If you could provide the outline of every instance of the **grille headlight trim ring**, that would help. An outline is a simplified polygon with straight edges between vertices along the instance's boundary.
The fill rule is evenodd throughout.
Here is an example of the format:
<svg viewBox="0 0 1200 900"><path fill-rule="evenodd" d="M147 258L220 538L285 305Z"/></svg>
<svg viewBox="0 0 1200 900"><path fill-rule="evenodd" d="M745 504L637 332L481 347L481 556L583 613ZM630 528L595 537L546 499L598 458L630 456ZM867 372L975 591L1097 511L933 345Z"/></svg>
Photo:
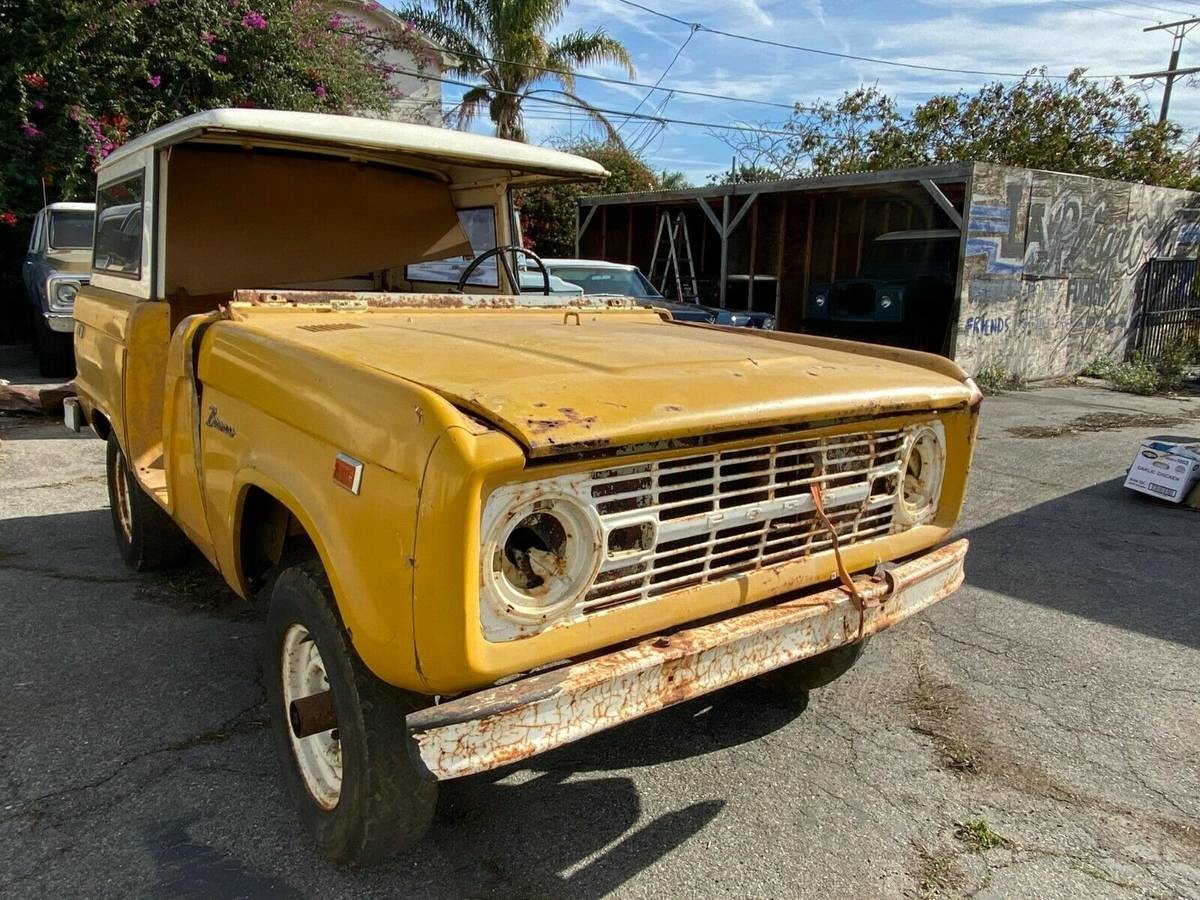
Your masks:
<svg viewBox="0 0 1200 900"><path fill-rule="evenodd" d="M50 310L54 312L71 312L77 295L83 283L80 279L72 277L53 276L48 280L46 294Z"/></svg>
<svg viewBox="0 0 1200 900"><path fill-rule="evenodd" d="M896 512L897 521L906 526L922 524L934 518L937 512L942 484L946 468L944 427L939 419L912 429L907 436L901 467L901 481Z"/></svg>
<svg viewBox="0 0 1200 900"><path fill-rule="evenodd" d="M506 491L502 488L489 498L487 512L491 521L486 524L480 557L481 588L486 607L494 614L491 623L485 622L485 630L508 630L513 623L539 626L566 613L586 596L601 566L603 549L602 530L597 513L567 493L531 492L527 484L524 490Z"/></svg>

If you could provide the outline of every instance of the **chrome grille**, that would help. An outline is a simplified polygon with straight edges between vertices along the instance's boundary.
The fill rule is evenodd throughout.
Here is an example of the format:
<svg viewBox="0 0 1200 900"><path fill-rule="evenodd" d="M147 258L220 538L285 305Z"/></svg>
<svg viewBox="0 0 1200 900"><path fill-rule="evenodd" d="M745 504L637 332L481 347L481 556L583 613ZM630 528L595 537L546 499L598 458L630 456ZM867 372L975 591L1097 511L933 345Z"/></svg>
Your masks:
<svg viewBox="0 0 1200 900"><path fill-rule="evenodd" d="M826 511L843 545L891 532L899 484L904 435L900 430L841 435L824 439L786 440L762 446L679 457L592 472L588 489L602 521L606 551L600 572L581 606L585 614L732 577L832 547L828 529L817 519L809 485L819 483Z"/></svg>

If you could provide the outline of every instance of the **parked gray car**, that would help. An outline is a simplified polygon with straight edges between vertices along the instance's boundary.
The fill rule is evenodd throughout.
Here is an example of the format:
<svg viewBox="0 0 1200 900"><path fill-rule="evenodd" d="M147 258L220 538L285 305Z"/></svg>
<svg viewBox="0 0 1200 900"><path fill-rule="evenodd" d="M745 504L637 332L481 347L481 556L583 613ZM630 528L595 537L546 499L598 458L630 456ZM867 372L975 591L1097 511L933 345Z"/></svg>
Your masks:
<svg viewBox="0 0 1200 900"><path fill-rule="evenodd" d="M23 280L33 322L34 345L40 369L44 376L70 376L74 374L73 335L73 304L79 288L88 282L91 264L95 207L92 203L59 202L48 205L37 214L23 268Z"/></svg>

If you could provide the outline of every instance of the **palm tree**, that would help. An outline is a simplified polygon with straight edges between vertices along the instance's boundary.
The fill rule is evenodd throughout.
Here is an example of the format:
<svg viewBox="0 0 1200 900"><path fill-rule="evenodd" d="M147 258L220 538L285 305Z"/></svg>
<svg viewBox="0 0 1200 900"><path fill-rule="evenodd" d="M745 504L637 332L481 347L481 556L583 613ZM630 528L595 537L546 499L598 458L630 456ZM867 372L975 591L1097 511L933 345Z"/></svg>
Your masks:
<svg viewBox="0 0 1200 900"><path fill-rule="evenodd" d="M590 32L581 29L548 41L546 34L560 21L569 0L431 0L431 10L417 2L398 12L458 60L451 73L482 82L466 91L456 109L458 127L467 128L486 103L498 137L524 141L523 103L538 94L558 95L578 107L604 128L610 137L618 140L615 129L600 112L576 94L574 72L579 67L606 61L619 63L634 77L634 70L627 48L600 28Z"/></svg>

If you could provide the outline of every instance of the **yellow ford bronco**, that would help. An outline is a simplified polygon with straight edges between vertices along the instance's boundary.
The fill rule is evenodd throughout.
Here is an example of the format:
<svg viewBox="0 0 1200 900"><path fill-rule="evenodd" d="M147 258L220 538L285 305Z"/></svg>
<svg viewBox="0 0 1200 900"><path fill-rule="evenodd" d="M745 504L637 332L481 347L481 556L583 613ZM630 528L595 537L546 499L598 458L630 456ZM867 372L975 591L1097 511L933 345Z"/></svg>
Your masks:
<svg viewBox="0 0 1200 900"><path fill-rule="evenodd" d="M523 144L395 122L288 112L216 110L186 117L122 146L99 167L92 274L74 304L78 399L66 405L67 425L106 439L112 519L122 558L137 571L170 565L190 541L242 597L269 596L264 674L282 776L305 825L332 860L365 865L419 839L433 816L437 782L512 763L738 681L759 677L781 691L803 692L827 683L852 666L869 637L944 598L961 584L966 541L944 544L963 502L981 395L961 370L943 357L827 339L684 323L616 296L555 296L535 256L518 266L512 188L602 177L593 161ZM543 287L521 294L520 271Z"/></svg>

